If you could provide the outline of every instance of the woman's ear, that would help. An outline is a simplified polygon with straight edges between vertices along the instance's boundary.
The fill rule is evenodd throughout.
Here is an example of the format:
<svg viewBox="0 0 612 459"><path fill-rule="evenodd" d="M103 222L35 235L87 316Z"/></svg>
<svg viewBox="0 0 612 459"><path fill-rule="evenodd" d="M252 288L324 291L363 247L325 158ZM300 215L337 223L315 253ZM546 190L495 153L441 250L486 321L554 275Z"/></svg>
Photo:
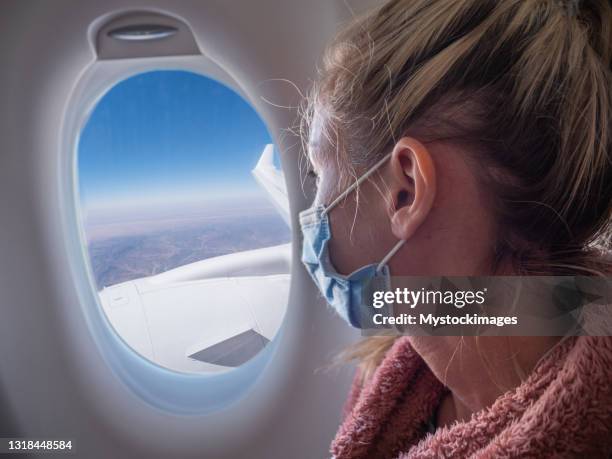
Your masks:
<svg viewBox="0 0 612 459"><path fill-rule="evenodd" d="M436 193L436 177L434 164L429 151L425 145L411 137L403 137L395 145L390 158L391 182L389 190L393 204L391 222L392 232L398 239L407 240L414 234L420 225L424 222L432 207Z"/></svg>

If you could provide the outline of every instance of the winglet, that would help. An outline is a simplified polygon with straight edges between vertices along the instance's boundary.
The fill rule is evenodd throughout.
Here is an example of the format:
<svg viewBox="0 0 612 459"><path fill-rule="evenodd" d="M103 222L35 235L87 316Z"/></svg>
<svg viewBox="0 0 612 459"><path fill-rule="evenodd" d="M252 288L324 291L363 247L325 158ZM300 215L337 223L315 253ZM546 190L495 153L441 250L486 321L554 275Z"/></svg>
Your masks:
<svg viewBox="0 0 612 459"><path fill-rule="evenodd" d="M258 184L265 190L270 201L280 214L287 225L290 226L290 216L288 196L286 185L283 173L280 169L276 168L274 164L274 144L267 144L264 149L261 156L252 172L253 175Z"/></svg>
<svg viewBox="0 0 612 459"><path fill-rule="evenodd" d="M267 144L264 149L260 157L256 166L253 170L253 172L259 169L270 167L276 169L274 165L274 144Z"/></svg>

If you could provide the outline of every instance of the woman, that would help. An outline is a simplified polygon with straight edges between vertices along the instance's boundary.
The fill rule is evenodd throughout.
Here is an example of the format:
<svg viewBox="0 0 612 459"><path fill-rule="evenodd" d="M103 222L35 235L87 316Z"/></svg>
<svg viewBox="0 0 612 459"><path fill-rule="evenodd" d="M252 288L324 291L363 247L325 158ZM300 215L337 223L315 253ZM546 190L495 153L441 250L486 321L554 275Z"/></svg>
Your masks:
<svg viewBox="0 0 612 459"><path fill-rule="evenodd" d="M395 276L610 275L609 248L612 187L612 8L608 0L393 0L351 24L327 50L321 76L309 98L302 126L313 174L317 175L318 189L314 207L300 216L304 237L303 261L328 301L350 324L360 326L349 297L358 293L360 278L376 276L382 267ZM407 337L370 337L348 353L361 361L346 407L344 420L331 446L334 458L431 457L608 457L612 451L612 343L610 337ZM358 272L352 285L340 275Z"/></svg>

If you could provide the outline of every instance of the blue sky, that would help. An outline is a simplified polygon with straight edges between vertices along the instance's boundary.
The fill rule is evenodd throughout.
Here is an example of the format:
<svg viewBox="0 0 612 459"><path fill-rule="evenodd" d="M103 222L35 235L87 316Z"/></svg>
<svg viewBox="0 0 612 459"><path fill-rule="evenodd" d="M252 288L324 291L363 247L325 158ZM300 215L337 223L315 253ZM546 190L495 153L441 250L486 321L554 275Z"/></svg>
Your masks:
<svg viewBox="0 0 612 459"><path fill-rule="evenodd" d="M153 205L157 202L173 203L181 201L246 196L259 193L257 186L250 174L266 144L273 142L267 129L252 107L237 94L216 81L192 73L180 71L157 71L138 75L117 84L98 103L81 134L78 152L78 168L81 199L87 210L116 206L120 201L125 205Z"/></svg>

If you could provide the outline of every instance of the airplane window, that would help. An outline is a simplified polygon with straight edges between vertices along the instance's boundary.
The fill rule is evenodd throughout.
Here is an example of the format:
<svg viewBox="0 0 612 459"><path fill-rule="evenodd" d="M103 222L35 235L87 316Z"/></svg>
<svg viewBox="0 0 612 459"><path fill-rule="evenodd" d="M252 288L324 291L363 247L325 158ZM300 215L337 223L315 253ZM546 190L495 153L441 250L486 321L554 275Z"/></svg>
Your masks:
<svg viewBox="0 0 612 459"><path fill-rule="evenodd" d="M144 357L161 366L183 372L220 372L239 366L253 357L273 339L281 324L287 304L289 284L290 246L289 209L285 184L271 136L261 118L244 98L224 84L194 72L165 70L143 73L119 82L99 100L79 136L77 168L81 225L84 231L91 270L106 317L123 341Z"/></svg>

